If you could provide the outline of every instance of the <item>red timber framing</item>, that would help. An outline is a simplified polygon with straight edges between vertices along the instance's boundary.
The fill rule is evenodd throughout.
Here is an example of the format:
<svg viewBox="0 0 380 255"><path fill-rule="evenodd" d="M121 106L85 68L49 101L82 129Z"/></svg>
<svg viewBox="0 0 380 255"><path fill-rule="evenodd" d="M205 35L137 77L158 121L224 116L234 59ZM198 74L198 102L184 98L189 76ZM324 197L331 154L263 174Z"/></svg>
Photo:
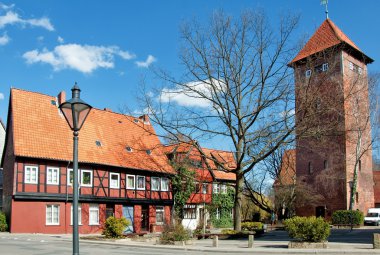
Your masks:
<svg viewBox="0 0 380 255"><path fill-rule="evenodd" d="M112 210L112 214L116 217L123 217L123 206L133 207L133 232L161 232L164 224L156 222L156 207L162 207L164 211L164 223L169 223L171 208L173 201L170 181L167 191L156 191L151 188L152 177L159 178L170 178L170 176L147 171L90 165L80 165L78 169L84 169L92 172L91 187L81 186L79 201L81 205L81 216L80 233L98 233L102 231L102 225L106 218L107 208ZM12 201L12 222L10 231L14 233L71 233L71 212L72 186L68 181L68 170L72 168L69 162L46 161L21 158L15 164L15 192ZM46 209L47 205L57 205L59 209L59 225L46 225ZM145 188L138 189L136 178L134 188L127 188L126 181L127 175L134 176L143 176L145 180ZM37 183L33 184L25 183L25 169L30 166L38 168ZM48 167L59 168L59 184L47 184L47 174L46 170ZM89 224L89 207L91 203L99 206L99 224ZM120 174L119 188L110 188L110 173ZM148 209L148 213L143 217L148 217L148 226L143 226L141 213L143 207Z"/></svg>
<svg viewBox="0 0 380 255"><path fill-rule="evenodd" d="M164 224L170 222L170 213L173 202L170 179L175 172L162 150L162 145L147 116L135 117L113 112L108 109L104 110L93 108L89 114L80 132L78 154L80 173L79 208L80 234L102 232L103 223L108 216L125 217L132 223L125 231L131 232L161 232ZM70 172L72 168L73 135L57 106L66 101L64 91L54 96L12 88L10 91L5 149L3 156L4 179L3 210L6 214L11 232L18 233L71 233L71 224L72 179Z"/></svg>

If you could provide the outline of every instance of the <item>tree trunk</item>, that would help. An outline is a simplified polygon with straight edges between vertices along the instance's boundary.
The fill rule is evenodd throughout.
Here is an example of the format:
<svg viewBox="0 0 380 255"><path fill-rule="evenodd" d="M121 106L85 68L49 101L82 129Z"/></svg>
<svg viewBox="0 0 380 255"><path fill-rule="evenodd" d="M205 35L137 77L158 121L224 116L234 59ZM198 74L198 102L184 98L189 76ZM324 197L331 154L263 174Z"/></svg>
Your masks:
<svg viewBox="0 0 380 255"><path fill-rule="evenodd" d="M241 231L241 222L242 216L241 211L243 194L244 176L242 173L237 172L236 177L235 195L234 208L234 230L239 231Z"/></svg>

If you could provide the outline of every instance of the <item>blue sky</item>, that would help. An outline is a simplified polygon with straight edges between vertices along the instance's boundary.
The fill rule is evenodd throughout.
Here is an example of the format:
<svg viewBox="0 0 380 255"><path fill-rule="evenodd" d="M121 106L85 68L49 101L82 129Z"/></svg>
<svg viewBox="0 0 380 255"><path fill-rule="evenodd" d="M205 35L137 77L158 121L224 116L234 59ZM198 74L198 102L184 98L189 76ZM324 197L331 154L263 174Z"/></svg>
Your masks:
<svg viewBox="0 0 380 255"><path fill-rule="evenodd" d="M230 0L210 1L201 0L165 1L149 0L131 1L105 1L101 0L61 1L40 0L36 1L0 1L0 118L6 121L10 86L56 96L63 89L70 95L70 90L76 80L82 90L82 98L97 108L110 108L115 111L126 105L131 109L138 109L139 80L146 75L150 75L149 67L155 65L176 74L180 69L178 55L180 43L179 34L179 27L185 20L198 19L202 23L206 23L214 10L223 9L227 14L238 15L242 10L259 8L263 9L274 23L278 22L281 12L292 12L301 14L301 19L296 36L311 35L325 18L324 7L320 5L320 0L288 0L234 1ZM380 0L369 0L361 2L350 0L329 0L329 17L368 55L376 61L369 66L370 71L380 71Z"/></svg>

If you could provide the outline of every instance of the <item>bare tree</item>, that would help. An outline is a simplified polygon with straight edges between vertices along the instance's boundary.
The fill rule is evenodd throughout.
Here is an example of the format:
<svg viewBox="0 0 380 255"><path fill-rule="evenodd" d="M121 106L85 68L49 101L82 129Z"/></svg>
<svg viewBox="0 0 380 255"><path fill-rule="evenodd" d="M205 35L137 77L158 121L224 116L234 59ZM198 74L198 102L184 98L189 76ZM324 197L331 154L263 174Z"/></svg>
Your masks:
<svg viewBox="0 0 380 255"><path fill-rule="evenodd" d="M183 41L180 58L185 71L182 77L176 78L163 71L156 72L165 82L166 87L159 90L159 99L153 98L151 91L146 91L144 99L144 107L150 113L151 119L173 138L180 133L182 141L184 136L201 141L212 138L222 141L234 152L236 164L232 167L224 164L217 164L225 170L236 173L234 217L234 229L241 230L241 210L245 175L253 170L259 163L270 155L283 143L294 139L294 97L292 72L288 65L296 50L295 43L290 39L300 18L290 15L282 18L277 29L271 27L265 14L261 12L245 12L236 20L222 12L215 12L208 26L204 27L194 22L185 24L180 31Z"/></svg>

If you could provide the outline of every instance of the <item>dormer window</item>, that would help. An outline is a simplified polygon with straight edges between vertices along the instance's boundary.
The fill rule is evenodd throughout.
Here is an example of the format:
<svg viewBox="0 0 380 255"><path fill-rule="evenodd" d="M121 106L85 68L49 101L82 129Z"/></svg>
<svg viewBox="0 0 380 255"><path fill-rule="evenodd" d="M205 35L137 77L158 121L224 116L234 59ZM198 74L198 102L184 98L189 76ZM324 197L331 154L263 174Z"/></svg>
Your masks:
<svg viewBox="0 0 380 255"><path fill-rule="evenodd" d="M136 123L140 122L139 121L139 120L135 118L133 121Z"/></svg>
<svg viewBox="0 0 380 255"><path fill-rule="evenodd" d="M95 144L96 142L96 146L101 147L102 145L101 141L97 140L96 140Z"/></svg>
<svg viewBox="0 0 380 255"><path fill-rule="evenodd" d="M146 153L149 155L151 155L152 151L150 150L146 150Z"/></svg>
<svg viewBox="0 0 380 255"><path fill-rule="evenodd" d="M127 152L132 152L133 150L131 147L127 146L126 149Z"/></svg>
<svg viewBox="0 0 380 255"><path fill-rule="evenodd" d="M311 76L311 72L312 73L310 69L309 69L305 71L305 75L307 78Z"/></svg>

